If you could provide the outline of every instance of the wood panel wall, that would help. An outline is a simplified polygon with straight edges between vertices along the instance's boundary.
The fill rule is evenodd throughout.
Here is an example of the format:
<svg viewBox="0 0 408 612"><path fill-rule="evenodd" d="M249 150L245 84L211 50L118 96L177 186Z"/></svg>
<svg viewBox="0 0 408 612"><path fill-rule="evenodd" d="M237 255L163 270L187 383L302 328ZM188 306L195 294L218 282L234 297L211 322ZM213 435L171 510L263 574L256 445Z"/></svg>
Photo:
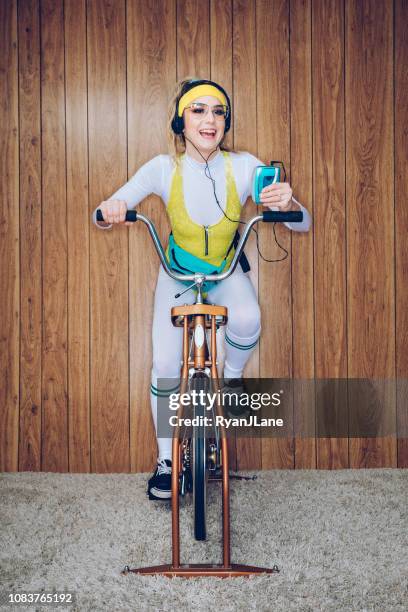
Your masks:
<svg viewBox="0 0 408 612"><path fill-rule="evenodd" d="M408 0L24 0L0 0L1 129L0 234L0 471L119 472L151 470L156 451L149 401L152 309L158 262L145 226L100 231L90 222L90 213L152 156L166 151L166 109L175 80L190 74L219 81L231 92L234 110L229 143L264 160L283 159L295 194L313 214L313 230L303 234L276 227L277 238L291 255L277 265L259 258L253 236L246 249L262 313L262 338L246 369L246 376L309 379L310 385L295 386L284 416L294 430L289 438L231 440L232 465L237 468L326 468L408 466L407 378L408 302L407 202L408 122ZM324 438L319 430L319 416L330 410L335 419L348 410L351 426L362 416L358 398L341 381L370 378L372 415L380 434L375 438ZM170 228L161 202L152 195L139 208L154 221L163 240ZM268 259L282 256L273 241L272 226L258 227L260 250ZM339 379L339 392L318 388L318 380ZM254 215L255 204L247 202L244 218ZM395 436L385 425L396 422Z"/></svg>

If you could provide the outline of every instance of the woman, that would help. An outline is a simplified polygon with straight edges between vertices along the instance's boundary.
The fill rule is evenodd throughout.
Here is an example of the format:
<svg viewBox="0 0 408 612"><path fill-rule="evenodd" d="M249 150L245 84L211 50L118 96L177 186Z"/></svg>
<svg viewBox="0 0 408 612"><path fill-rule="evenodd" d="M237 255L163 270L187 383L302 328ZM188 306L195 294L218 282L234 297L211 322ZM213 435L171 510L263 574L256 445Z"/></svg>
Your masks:
<svg viewBox="0 0 408 612"><path fill-rule="evenodd" d="M169 241L173 248L166 252L172 268L177 269L180 256L184 262L192 258L196 265L211 266L220 271L228 268L234 252L232 245L239 221L242 208L251 192L251 181L254 168L264 164L248 152L232 152L223 143L231 124L231 105L228 95L221 86L212 81L187 78L179 82L169 108L169 143L170 155L158 155L140 168L131 179L108 199L99 205L106 223L97 223L94 210L93 220L98 226L107 228L118 223L125 223L125 214L151 193L159 195L166 205L172 229ZM254 289L241 258L241 263L230 277L220 282L207 285L209 301L225 305L229 314L226 335L224 379L234 380L241 378L244 367L256 345L261 331L259 307ZM170 278L160 266L155 295L152 338L153 342L153 363L151 375L151 408L157 436L157 399L177 391L181 359L182 329L173 327L169 314L173 305L195 302L195 292L190 289L177 299L173 296L186 288L183 284ZM297 231L308 231L312 222L308 211L293 198L290 184L280 182L264 188L261 197L262 204L276 211L303 210L303 223L284 223L288 228ZM171 439L158 437L158 457L156 469L148 484L149 499L169 499L171 495ZM157 379L176 379L173 384L164 389ZM174 262L173 252L178 255Z"/></svg>

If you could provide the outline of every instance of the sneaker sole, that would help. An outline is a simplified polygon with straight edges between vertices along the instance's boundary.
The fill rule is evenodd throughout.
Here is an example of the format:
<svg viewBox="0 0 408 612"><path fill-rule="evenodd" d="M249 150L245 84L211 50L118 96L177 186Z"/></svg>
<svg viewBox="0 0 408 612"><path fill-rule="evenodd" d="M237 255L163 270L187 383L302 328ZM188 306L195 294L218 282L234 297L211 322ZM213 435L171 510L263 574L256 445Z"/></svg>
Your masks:
<svg viewBox="0 0 408 612"><path fill-rule="evenodd" d="M170 499L171 497L171 491L166 491L160 490L154 487L153 486L148 493L150 498L151 497L156 498L161 500L162 499Z"/></svg>

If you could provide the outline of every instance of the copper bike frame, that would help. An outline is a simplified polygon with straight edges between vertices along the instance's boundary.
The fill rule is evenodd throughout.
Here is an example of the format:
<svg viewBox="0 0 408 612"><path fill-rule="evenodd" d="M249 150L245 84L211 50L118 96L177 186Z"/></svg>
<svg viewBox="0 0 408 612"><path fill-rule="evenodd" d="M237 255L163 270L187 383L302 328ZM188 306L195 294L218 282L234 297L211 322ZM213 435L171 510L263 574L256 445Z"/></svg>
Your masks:
<svg viewBox="0 0 408 612"><path fill-rule="evenodd" d="M231 563L230 554L230 521L228 448L225 430L221 426L222 476L222 524L223 546L223 564L180 564L179 498L180 449L179 432L179 427L174 427L172 450L172 496L171 500L172 512L172 563L163 565L131 569L126 567L122 574L132 572L137 574L152 575L158 574L169 577L184 577L188 578L210 576L223 578L240 576L247 577L254 574L273 573L279 571L276 566L272 569ZM216 337L216 316L222 316L222 326L227 320L227 307L197 303L196 304L173 307L171 311L173 325L183 327L183 361L181 371L180 395L186 392L189 366L200 369L210 367L214 393L219 390L219 381L217 368ZM206 360L206 339L202 347L197 347L194 341L194 352L193 359L189 361L189 329L194 332L198 325L211 329L211 354ZM181 419L183 412L183 407L181 403L176 415ZM221 414L221 407L216 403L217 414ZM210 316L210 322L205 318Z"/></svg>

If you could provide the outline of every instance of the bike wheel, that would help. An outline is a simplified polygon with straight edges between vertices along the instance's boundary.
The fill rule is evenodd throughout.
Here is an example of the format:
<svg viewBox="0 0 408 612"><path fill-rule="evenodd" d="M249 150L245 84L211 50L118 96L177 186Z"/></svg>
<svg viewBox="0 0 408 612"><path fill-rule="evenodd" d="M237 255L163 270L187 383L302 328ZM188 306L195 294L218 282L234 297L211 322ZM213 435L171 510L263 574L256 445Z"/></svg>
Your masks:
<svg viewBox="0 0 408 612"><path fill-rule="evenodd" d="M207 444L205 427L202 423L193 427L192 442L192 466L193 488L194 526L194 534L196 540L206 540L206 494L208 477L207 462ZM191 379L191 390L208 392L209 388L209 377L203 372L196 372ZM194 417L204 417L206 412L206 405L199 403L194 409Z"/></svg>

